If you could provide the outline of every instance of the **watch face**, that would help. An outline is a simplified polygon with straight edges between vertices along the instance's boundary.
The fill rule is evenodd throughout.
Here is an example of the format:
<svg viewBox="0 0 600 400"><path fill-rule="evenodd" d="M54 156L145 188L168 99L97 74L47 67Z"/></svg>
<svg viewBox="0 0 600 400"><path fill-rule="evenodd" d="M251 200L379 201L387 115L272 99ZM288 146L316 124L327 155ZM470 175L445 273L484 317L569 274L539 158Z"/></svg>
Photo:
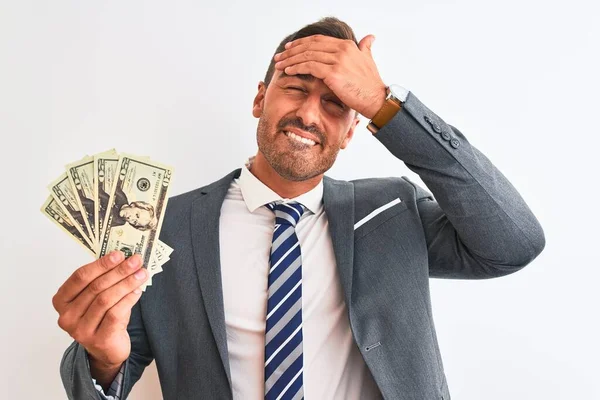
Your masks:
<svg viewBox="0 0 600 400"><path fill-rule="evenodd" d="M396 84L393 84L389 86L389 87L391 94L398 99L403 102L406 100L408 94L408 90L401 86Z"/></svg>

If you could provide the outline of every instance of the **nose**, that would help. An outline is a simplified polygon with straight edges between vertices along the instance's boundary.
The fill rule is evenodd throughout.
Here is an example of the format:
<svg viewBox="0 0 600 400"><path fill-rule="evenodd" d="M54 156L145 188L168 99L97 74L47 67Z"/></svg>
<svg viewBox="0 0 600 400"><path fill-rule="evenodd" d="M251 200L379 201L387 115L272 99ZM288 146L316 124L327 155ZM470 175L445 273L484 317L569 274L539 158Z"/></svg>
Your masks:
<svg viewBox="0 0 600 400"><path fill-rule="evenodd" d="M320 129L321 105L321 100L319 94L311 94L306 97L297 111L296 114L302 121L305 126L314 126Z"/></svg>

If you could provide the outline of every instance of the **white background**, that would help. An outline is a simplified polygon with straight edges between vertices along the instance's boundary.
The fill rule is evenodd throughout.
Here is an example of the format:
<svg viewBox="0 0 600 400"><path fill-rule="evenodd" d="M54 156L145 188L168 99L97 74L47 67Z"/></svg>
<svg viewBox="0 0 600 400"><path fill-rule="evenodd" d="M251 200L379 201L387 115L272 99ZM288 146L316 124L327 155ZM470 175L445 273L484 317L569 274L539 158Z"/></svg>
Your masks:
<svg viewBox="0 0 600 400"><path fill-rule="evenodd" d="M47 194L46 185L58 176L66 163L111 147L151 157L176 167L173 195L210 183L236 168L256 150L256 120L251 116L252 100L277 45L284 36L324 16L335 15L352 26L359 40L371 32L376 35L373 54L384 82L404 85L445 121L459 128L516 186L542 224L548 241L544 252L524 270L504 278L485 281L432 280L434 315L448 382L454 399L600 399L598 357L600 359L597 286L599 278L598 182L600 34L598 2L498 1L329 1L326 6L301 2L217 2L207 7L202 1L18 1L0 1L0 121L3 225L0 233L2 318L0 375L3 399L65 399L58 371L60 359L71 338L58 328L50 297L74 269L91 258L38 211ZM342 152L328 175L338 179L403 175L420 180L366 131L364 117L349 148ZM135 389L133 399L161 399L156 372L152 365Z"/></svg>

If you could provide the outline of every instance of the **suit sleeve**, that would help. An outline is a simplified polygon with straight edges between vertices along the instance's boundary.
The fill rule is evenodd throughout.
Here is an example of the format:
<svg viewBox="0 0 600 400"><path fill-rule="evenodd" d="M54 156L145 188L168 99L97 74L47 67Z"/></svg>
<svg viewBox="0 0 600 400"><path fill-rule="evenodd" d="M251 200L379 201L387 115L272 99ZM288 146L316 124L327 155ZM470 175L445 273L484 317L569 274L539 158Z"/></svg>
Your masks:
<svg viewBox="0 0 600 400"><path fill-rule="evenodd" d="M61 378L69 400L94 399L102 400L102 396L95 386L90 372L89 361L86 350L78 342L73 342L64 353L60 367ZM131 341L131 354L124 364L119 400L125 400L131 391L134 385L140 378L146 366L152 362L153 358L143 324L139 301L132 309L128 330Z"/></svg>
<svg viewBox="0 0 600 400"><path fill-rule="evenodd" d="M524 267L539 255L545 246L545 236L540 224L516 189L485 155L475 148L458 129L446 123L422 103L410 92L401 110L381 129L374 135L392 154L404 162L409 169L418 174L431 193L404 177L415 188L417 207L422 224L428 251L430 277L473 279L497 277L509 274Z"/></svg>

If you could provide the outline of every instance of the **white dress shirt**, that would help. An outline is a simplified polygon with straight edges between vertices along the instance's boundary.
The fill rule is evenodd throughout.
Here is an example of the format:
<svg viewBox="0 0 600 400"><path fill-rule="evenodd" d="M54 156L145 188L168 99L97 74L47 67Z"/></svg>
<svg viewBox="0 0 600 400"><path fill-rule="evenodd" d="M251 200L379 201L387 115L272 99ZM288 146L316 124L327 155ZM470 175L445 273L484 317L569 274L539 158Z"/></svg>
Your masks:
<svg viewBox="0 0 600 400"><path fill-rule="evenodd" d="M269 258L275 215L263 205L276 200L284 200L251 173L251 156L242 169L240 177L232 181L222 206L220 220L220 256L228 350L234 399L264 399L264 356ZM303 382L305 398L322 400L335 399L380 399L381 395L352 337L346 306L340 283L327 219L323 205L323 180L315 188L293 199L304 205L307 209L295 227L302 253L302 291L303 355L304 359Z"/></svg>

